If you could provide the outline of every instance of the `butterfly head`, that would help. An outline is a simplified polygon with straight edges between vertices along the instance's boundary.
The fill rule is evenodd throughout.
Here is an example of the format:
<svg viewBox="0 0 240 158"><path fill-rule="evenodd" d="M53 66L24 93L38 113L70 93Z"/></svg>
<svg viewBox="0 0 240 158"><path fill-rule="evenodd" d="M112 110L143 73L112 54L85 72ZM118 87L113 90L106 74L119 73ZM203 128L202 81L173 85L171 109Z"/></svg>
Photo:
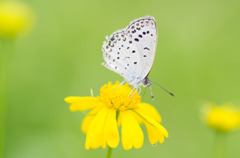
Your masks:
<svg viewBox="0 0 240 158"><path fill-rule="evenodd" d="M142 81L144 87L148 87L151 86L151 82L150 82L149 78L146 77L146 79L145 77Z"/></svg>

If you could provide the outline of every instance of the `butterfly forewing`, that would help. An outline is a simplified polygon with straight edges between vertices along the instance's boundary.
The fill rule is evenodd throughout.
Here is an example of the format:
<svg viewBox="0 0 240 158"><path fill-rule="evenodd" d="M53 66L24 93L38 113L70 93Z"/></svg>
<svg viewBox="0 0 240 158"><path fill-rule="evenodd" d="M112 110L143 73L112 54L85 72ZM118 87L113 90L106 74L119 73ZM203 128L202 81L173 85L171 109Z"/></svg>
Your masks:
<svg viewBox="0 0 240 158"><path fill-rule="evenodd" d="M157 32L156 23L154 18L149 16L148 16L135 20L132 22L130 24L125 30L125 33L131 37L132 37L133 41L134 41L134 45L136 45L138 50L141 62L142 68L143 68L141 71L141 80L145 78L148 74L151 69L154 59L156 50L157 40Z"/></svg>
<svg viewBox="0 0 240 158"><path fill-rule="evenodd" d="M131 83L136 77L140 78L141 70L142 72L141 58L139 54L140 54L137 47L134 43L133 38L126 34L121 30L112 34L104 43L102 48L103 52L103 56L105 61L105 63L103 63L104 66L117 73L124 77L127 82Z"/></svg>

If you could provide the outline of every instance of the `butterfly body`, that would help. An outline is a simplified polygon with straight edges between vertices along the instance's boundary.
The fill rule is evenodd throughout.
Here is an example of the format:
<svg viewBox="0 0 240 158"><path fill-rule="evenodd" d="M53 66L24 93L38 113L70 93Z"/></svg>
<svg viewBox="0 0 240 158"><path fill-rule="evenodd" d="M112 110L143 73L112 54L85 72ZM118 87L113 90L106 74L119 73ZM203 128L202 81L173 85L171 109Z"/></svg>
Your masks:
<svg viewBox="0 0 240 158"><path fill-rule="evenodd" d="M127 82L135 88L142 86L150 86L151 84L148 78L148 75L151 69L154 59L156 50L157 40L157 32L156 23L154 18L150 16L146 16L135 20L130 23L125 29L119 30L113 33L110 37L106 37L106 41L104 41L102 48L103 53L103 57L105 61L103 65L109 69L121 75L124 79Z"/></svg>

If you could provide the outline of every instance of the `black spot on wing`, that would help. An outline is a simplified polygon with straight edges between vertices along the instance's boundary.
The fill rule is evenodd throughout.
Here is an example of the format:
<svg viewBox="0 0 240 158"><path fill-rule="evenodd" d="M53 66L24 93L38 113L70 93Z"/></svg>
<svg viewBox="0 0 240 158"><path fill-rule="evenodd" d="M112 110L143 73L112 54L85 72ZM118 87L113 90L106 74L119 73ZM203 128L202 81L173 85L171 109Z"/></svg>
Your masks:
<svg viewBox="0 0 240 158"><path fill-rule="evenodd" d="M133 39L138 42L139 42L139 39L137 38Z"/></svg>

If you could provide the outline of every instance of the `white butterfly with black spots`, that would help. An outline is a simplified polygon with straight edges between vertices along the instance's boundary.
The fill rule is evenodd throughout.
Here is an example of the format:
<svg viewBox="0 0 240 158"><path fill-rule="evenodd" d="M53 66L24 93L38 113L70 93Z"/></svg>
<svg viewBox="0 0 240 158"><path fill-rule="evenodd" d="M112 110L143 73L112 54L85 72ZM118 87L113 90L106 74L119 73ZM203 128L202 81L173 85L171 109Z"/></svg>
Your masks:
<svg viewBox="0 0 240 158"><path fill-rule="evenodd" d="M140 18L133 21L124 29L116 31L109 37L107 35L106 40L108 41L104 41L102 48L103 53L103 57L105 61L103 65L109 69L121 75L125 79L123 80L127 82L131 85L133 85L133 89L137 89L141 86L149 87L151 83L148 78L149 73L153 64L156 50L157 40L157 30L155 18L150 16L146 16L141 18Z"/></svg>

